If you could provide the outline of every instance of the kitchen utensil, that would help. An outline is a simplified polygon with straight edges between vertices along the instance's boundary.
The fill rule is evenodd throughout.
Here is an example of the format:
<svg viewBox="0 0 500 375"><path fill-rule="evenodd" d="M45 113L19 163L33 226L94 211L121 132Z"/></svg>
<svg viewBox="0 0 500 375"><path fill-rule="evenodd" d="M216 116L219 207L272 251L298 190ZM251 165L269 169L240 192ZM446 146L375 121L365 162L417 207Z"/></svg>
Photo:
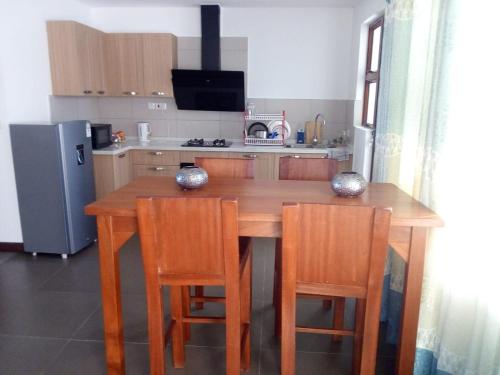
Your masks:
<svg viewBox="0 0 500 375"><path fill-rule="evenodd" d="M247 132L249 136L250 135L256 136L256 132L259 131L263 131L261 130L268 132L268 128L264 123L260 122L253 122L249 127Z"/></svg>
<svg viewBox="0 0 500 375"><path fill-rule="evenodd" d="M208 182L208 176L207 172L203 169L199 167L193 166L185 166L176 173L176 181L178 185L185 189L193 189L200 188Z"/></svg>
<svg viewBox="0 0 500 375"><path fill-rule="evenodd" d="M268 136L268 131L266 130L258 130L255 132L255 136L258 138L266 139Z"/></svg>
<svg viewBox="0 0 500 375"><path fill-rule="evenodd" d="M138 130L138 136L140 141L143 142L148 142L150 141L151 129L150 123L146 122L139 122L138 124L137 122Z"/></svg>
<svg viewBox="0 0 500 375"><path fill-rule="evenodd" d="M289 138L291 133L291 129L289 123L286 121L284 121L284 127L283 125L283 121L281 120L274 120L269 122L267 126L269 133L274 133L275 131L278 135L277 139L278 138L281 138L283 134L283 139L285 140Z"/></svg>
<svg viewBox="0 0 500 375"><path fill-rule="evenodd" d="M352 171L346 171L338 173L334 176L331 182L332 189L337 195L345 197L352 197L357 196L363 193L367 186L367 182L362 175Z"/></svg>

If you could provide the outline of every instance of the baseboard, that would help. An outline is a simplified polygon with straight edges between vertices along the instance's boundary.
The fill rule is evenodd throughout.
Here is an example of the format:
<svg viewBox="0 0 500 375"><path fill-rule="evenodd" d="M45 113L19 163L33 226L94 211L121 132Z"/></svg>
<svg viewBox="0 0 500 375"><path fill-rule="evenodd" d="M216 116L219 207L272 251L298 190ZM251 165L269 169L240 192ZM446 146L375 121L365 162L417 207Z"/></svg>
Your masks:
<svg viewBox="0 0 500 375"><path fill-rule="evenodd" d="M23 243L5 242L0 242L0 252L24 252L24 245Z"/></svg>

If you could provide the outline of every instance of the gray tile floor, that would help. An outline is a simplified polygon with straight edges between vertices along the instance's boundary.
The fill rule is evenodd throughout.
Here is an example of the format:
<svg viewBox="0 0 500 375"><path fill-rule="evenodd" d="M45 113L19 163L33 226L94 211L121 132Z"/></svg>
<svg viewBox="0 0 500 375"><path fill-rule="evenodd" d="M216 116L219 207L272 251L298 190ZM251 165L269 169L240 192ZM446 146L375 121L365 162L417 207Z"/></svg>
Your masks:
<svg viewBox="0 0 500 375"><path fill-rule="evenodd" d="M14 374L87 375L105 374L105 359L103 337L97 246L93 246L65 260L57 256L39 254L36 258L28 254L0 253L0 374ZM274 251L274 241L259 238L255 241L253 265L252 367L248 374L279 374L279 343L273 336L274 313L271 301ZM122 251L121 262L125 345L127 374L148 374L148 354L145 292L141 261L137 238L132 238ZM299 334L297 338L297 374L350 374L352 341L348 337L340 343L333 343L328 336ZM170 374L224 374L225 358L225 327L218 325L195 325L192 329L192 337L187 346L186 368L172 370L170 346L166 354ZM298 303L298 324L329 325L331 320L331 311L324 311L319 301L305 300ZM395 347L383 343L382 337L377 362L377 374L393 374L395 359ZM203 313L223 313L223 306L208 303ZM352 324L353 301L347 301L346 322ZM220 294L220 290L212 289L213 294Z"/></svg>

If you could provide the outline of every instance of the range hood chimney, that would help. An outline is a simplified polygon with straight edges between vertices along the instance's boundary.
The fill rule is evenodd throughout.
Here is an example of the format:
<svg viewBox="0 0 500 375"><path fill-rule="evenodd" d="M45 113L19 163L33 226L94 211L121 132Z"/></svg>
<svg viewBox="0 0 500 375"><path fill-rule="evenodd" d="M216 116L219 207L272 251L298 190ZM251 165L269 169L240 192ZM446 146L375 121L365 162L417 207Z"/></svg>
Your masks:
<svg viewBox="0 0 500 375"><path fill-rule="evenodd" d="M201 5L201 22L202 44L202 70L215 70L219 71L221 69L220 46L220 9L219 5Z"/></svg>
<svg viewBox="0 0 500 375"><path fill-rule="evenodd" d="M178 110L187 110L224 111L243 112L245 105L244 71L221 71L220 32L220 7L216 5L201 5L202 52L202 70L172 69L172 79L175 99Z"/></svg>

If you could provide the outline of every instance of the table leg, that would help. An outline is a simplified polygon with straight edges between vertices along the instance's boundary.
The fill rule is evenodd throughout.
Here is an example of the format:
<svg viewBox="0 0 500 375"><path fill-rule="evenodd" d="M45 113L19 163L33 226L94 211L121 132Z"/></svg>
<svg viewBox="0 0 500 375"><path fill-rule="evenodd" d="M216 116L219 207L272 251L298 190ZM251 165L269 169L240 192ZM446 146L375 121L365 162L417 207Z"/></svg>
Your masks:
<svg viewBox="0 0 500 375"><path fill-rule="evenodd" d="M400 330L400 343L398 353L397 374L402 375L408 375L413 374L413 369L415 357L417 331L421 296L426 244L427 228L421 227L413 227L411 233L408 260L406 270L405 284L403 298L403 305Z"/></svg>
<svg viewBox="0 0 500 375"><path fill-rule="evenodd" d="M109 216L98 216L97 221L99 244L99 252L103 313L104 321L104 325L107 371L108 375L119 375L125 374L124 346L122 314L119 262L117 248L122 244L117 244L114 234L113 227L113 218Z"/></svg>

